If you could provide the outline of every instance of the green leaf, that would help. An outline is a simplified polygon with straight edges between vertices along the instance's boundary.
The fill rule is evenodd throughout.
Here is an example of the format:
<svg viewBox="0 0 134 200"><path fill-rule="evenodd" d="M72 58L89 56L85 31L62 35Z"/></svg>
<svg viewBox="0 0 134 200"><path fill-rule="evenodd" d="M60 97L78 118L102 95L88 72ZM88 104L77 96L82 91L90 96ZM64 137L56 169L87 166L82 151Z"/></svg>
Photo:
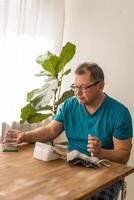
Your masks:
<svg viewBox="0 0 134 200"><path fill-rule="evenodd" d="M40 110L41 108L41 106L37 106L41 101L43 97L39 97L35 98L35 99L31 101L32 106L37 110Z"/></svg>
<svg viewBox="0 0 134 200"><path fill-rule="evenodd" d="M19 121L21 125L22 124L26 121L24 120L21 120Z"/></svg>
<svg viewBox="0 0 134 200"><path fill-rule="evenodd" d="M54 71L56 72L55 76L58 72L58 67L59 61L59 57L58 57L55 55L53 55L50 59L51 62L54 68Z"/></svg>
<svg viewBox="0 0 134 200"><path fill-rule="evenodd" d="M53 65L51 62L51 60L45 60L42 65L45 70L49 72L50 72L54 77L56 73Z"/></svg>
<svg viewBox="0 0 134 200"><path fill-rule="evenodd" d="M57 72L57 68L59 61L59 57L58 57L55 55L49 52L49 56L47 58L46 56L44 60L38 61L38 63L42 65L43 69L48 72L51 73L52 76L55 76ZM43 74L38 74L38 76L42 75Z"/></svg>
<svg viewBox="0 0 134 200"><path fill-rule="evenodd" d="M38 90L39 89L35 89L27 93L27 101L30 102L33 96L34 92Z"/></svg>
<svg viewBox="0 0 134 200"><path fill-rule="evenodd" d="M53 54L49 51L48 51L43 55L41 55L37 57L36 61L37 63L42 65L46 59L47 60L50 59L50 58Z"/></svg>
<svg viewBox="0 0 134 200"><path fill-rule="evenodd" d="M54 108L52 106L48 105L46 106L45 106L40 109L37 110L39 111L48 110L52 110Z"/></svg>
<svg viewBox="0 0 134 200"><path fill-rule="evenodd" d="M38 64L41 64L44 70L50 73L51 73L52 76L55 76L56 74L56 67L59 61L59 58L55 55L48 51L47 51L45 55L41 55L36 59L38 60L36 60ZM41 74L37 75L40 76L40 75Z"/></svg>
<svg viewBox="0 0 134 200"><path fill-rule="evenodd" d="M38 74L36 74L34 75L39 77L40 76L45 76L50 77L51 75L51 73L50 73L45 70L43 71L42 71Z"/></svg>
<svg viewBox="0 0 134 200"><path fill-rule="evenodd" d="M43 108L44 108L45 101L44 98L46 97L43 96L41 96L33 100L32 101L31 103L33 107L37 110L41 110ZM43 104L43 105L42 106L42 104ZM43 110L44 110L45 109L43 109ZM46 108L46 110L47 110L47 109Z"/></svg>
<svg viewBox="0 0 134 200"><path fill-rule="evenodd" d="M30 102L31 102L33 107L37 110L40 109L45 106L48 105L53 96L53 94L51 90L51 87L48 87L52 85L48 84L50 85L46 84L43 86L41 86L43 87L34 92L32 98Z"/></svg>
<svg viewBox="0 0 134 200"><path fill-rule="evenodd" d="M61 97L58 101L58 102L55 103L58 105L62 103L67 99L73 96L74 96L74 94L73 90L69 90L65 92L64 92Z"/></svg>
<svg viewBox="0 0 134 200"><path fill-rule="evenodd" d="M35 123L40 122L48 118L49 117L53 115L51 114L44 114L40 113L36 113L30 116L29 117L27 120L29 123Z"/></svg>
<svg viewBox="0 0 134 200"><path fill-rule="evenodd" d="M59 58L55 55L52 55L49 59L45 60L44 59L43 65L42 63L43 68L49 72L54 76L58 73L57 67L59 62Z"/></svg>
<svg viewBox="0 0 134 200"><path fill-rule="evenodd" d="M58 68L58 72L60 72L68 62L72 59L74 55L76 50L76 46L73 44L69 42L62 48L62 50L59 57L60 61Z"/></svg>
<svg viewBox="0 0 134 200"><path fill-rule="evenodd" d="M36 111L32 106L30 103L28 104L24 107L21 109L21 117L23 121L26 121L29 117L30 115L36 113Z"/></svg>
<svg viewBox="0 0 134 200"><path fill-rule="evenodd" d="M20 123L24 123L26 121L30 123L37 122L39 122L49 117L49 116L53 116L52 115L51 113L47 114L38 113L38 111L49 110L53 109L51 108L53 107L48 105L46 106L40 110L37 110L33 108L31 104L27 104L26 106L21 109L21 119Z"/></svg>
<svg viewBox="0 0 134 200"><path fill-rule="evenodd" d="M67 75L71 72L71 69L67 69L63 74L64 75L62 76Z"/></svg>

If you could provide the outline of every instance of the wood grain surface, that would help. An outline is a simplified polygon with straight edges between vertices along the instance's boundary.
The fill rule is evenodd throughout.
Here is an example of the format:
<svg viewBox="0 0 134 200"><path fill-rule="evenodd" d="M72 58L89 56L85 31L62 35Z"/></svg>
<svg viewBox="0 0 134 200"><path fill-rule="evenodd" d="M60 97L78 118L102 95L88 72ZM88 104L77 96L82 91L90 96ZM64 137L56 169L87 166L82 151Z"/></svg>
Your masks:
<svg viewBox="0 0 134 200"><path fill-rule="evenodd" d="M33 154L34 145L23 145L19 147L19 152L1 152L0 155L0 200L70 200L79 199L83 200L101 190L130 174L134 172L134 168L132 167L116 163L112 163L112 166L108 168L107 167L103 167L99 169L86 168L82 166L70 166L65 160L61 159L54 161L46 162L34 159Z"/></svg>

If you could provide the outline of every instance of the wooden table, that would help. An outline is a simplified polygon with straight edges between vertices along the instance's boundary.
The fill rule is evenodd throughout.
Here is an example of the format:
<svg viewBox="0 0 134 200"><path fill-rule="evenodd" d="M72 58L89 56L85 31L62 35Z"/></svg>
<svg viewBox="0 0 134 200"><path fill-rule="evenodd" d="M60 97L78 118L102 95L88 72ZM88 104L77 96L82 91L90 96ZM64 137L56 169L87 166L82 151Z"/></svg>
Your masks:
<svg viewBox="0 0 134 200"><path fill-rule="evenodd" d="M37 160L32 157L34 145L26 145L20 147L19 152L15 153L9 153L1 152L0 155L0 200L64 200L85 199L90 196L112 184L130 174L134 172L134 168L129 166L124 165L115 163L112 163L112 166L110 168L104 167L97 169L87 168L80 166L69 166L66 160L59 159L59 160L48 162Z"/></svg>

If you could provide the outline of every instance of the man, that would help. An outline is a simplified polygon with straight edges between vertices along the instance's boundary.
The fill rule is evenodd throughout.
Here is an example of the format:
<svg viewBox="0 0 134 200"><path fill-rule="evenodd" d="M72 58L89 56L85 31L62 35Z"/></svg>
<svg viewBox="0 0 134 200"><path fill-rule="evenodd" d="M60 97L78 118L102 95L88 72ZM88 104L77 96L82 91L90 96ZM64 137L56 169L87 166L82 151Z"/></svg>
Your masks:
<svg viewBox="0 0 134 200"><path fill-rule="evenodd" d="M67 100L66 100L53 121L46 126L27 132L18 136L18 142L25 142L46 141L51 140L57 137L64 129L68 140L68 147L69 151L76 149L77 150L87 155L96 156L101 159L105 158L116 162L123 163L127 163L129 158L131 149L132 141L132 123L130 113L126 107L103 92L104 86L104 74L101 68L97 64L93 63L83 63L76 69L75 74L75 79L72 88L76 96ZM93 197L90 198L90 200L112 200L116 198L119 187L119 183L113 185L105 190L98 193Z"/></svg>

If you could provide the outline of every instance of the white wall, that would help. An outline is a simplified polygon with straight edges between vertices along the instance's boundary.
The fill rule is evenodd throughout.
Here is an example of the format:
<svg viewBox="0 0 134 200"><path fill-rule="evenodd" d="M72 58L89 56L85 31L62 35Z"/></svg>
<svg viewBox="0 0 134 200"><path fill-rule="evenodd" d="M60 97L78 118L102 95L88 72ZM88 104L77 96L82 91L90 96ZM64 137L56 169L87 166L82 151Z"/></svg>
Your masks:
<svg viewBox="0 0 134 200"><path fill-rule="evenodd" d="M134 119L134 81L133 77L134 73L134 8L134 0L66 0L66 7L65 26L63 42L69 41L75 43L77 47L77 51L73 60L69 65L75 67L82 62L87 61L93 61L99 64L103 68L106 77L106 81L105 92L117 99L126 105L129 109ZM129 188L127 200L131 200L131 195L134 196L134 192L132 189L132 180L134 177L132 174L129 179ZM66 78L65 88L73 82L73 72L71 76ZM131 165L134 165L134 160L131 158Z"/></svg>
<svg viewBox="0 0 134 200"><path fill-rule="evenodd" d="M93 61L99 64L104 70L106 78L106 84L105 91L109 94L121 101L130 109L132 116L134 116L134 105L133 101L134 97L134 82L133 78L134 70L134 20L134 14L133 10L134 6L134 1L132 0L91 0L66 0L66 7L65 26L63 42L70 41L75 43L77 47L77 51L73 60L71 64L75 67L79 64L84 61ZM70 84L73 80L73 73L70 78L68 77Z"/></svg>

